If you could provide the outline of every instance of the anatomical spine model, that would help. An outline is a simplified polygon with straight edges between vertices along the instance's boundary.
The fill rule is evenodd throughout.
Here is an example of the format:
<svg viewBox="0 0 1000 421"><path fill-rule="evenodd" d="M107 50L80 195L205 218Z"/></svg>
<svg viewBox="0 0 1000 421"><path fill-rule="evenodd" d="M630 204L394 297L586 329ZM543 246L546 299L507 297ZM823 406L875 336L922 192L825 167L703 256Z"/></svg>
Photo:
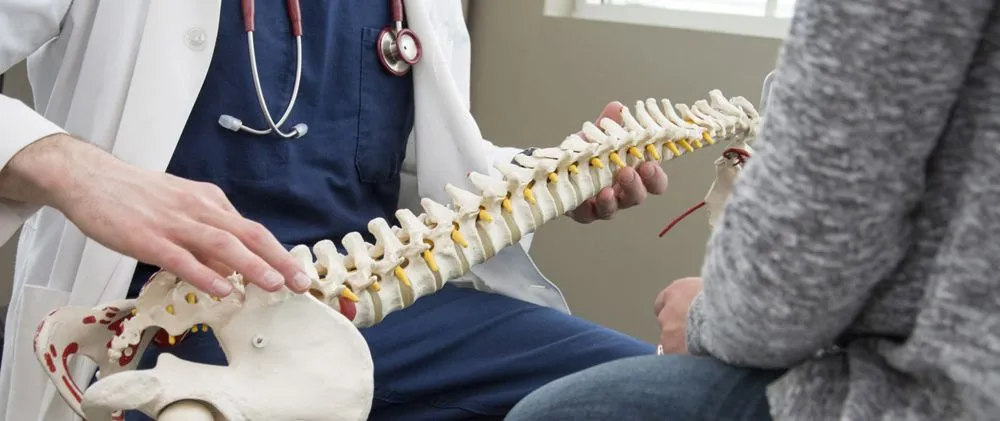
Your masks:
<svg viewBox="0 0 1000 421"><path fill-rule="evenodd" d="M181 420L200 421L365 420L369 412L373 389L373 366L369 349L357 328L371 326L459 277L549 221L573 209L612 183L617 169L650 160L665 161L720 143L744 151L757 133L760 117L752 105L742 97L728 99L716 90L690 106L651 99L635 102L634 111L618 103L609 104L595 124L588 122L557 147L533 149L509 162L494 163L502 178L476 173L467 175L479 193L447 185L453 203L446 205L424 198L421 203L425 212L417 215L406 209L397 210L398 228L378 217L367 224L375 242L369 244L359 232L348 233L340 242L347 254L341 254L331 240L292 249L312 278L310 294L295 294L286 289L271 293L243 281L239 273L227 278L237 289L226 298L213 297L165 271L155 274L137 297L91 308L66 307L54 310L42 321L35 338L35 354L62 397L78 415L90 421L120 420L124 409L137 409L161 421ZM135 370L139 357L152 341L168 346L184 339L186 332L210 329L219 341L229 365L213 366L186 361L165 353L151 370ZM98 382L82 391L70 372L84 377L86 369L71 370L69 360L79 354L98 363ZM730 159L724 156L717 164L721 175Z"/></svg>

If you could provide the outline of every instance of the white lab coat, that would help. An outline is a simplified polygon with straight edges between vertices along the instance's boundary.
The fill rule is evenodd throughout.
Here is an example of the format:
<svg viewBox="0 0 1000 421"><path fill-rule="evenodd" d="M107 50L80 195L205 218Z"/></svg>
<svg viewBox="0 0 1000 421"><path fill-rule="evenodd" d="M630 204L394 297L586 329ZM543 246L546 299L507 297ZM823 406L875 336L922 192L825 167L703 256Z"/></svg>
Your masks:
<svg viewBox="0 0 1000 421"><path fill-rule="evenodd" d="M0 4L0 73L27 57L37 112L10 98L0 96L0 167L25 145L48 134L64 131L85 139L139 167L160 171L166 168L212 59L221 0L3 0ZM0 241L5 241L23 225L17 256L13 292L8 315L0 383L0 419L10 421L66 421L78 419L60 399L32 353L32 337L39 322L50 310L62 306L92 306L124 297L136 262L84 236L56 210L7 201L0 203ZM404 6L409 25L423 40L423 60L413 69L415 86L415 124L404 168L403 194L400 205L420 213L419 197L450 203L443 186L448 182L476 191L466 180L467 171L497 174L491 165L495 159L509 160L517 150L497 147L483 138L469 110L470 44L459 0L407 0ZM569 312L565 301L558 289L540 274L527 254L525 241L474 269L476 283L495 292ZM94 366L88 362L74 365L77 382L85 388Z"/></svg>

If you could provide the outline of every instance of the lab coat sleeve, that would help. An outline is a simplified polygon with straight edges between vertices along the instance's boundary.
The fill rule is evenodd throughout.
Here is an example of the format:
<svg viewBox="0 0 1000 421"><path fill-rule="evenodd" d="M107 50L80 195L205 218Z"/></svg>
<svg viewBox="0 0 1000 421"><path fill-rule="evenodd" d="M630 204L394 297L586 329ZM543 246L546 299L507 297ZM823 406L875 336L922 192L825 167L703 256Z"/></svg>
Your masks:
<svg viewBox="0 0 1000 421"><path fill-rule="evenodd" d="M23 60L53 38L57 36L71 4L70 0L47 1L35 0L4 0L0 10L0 73L6 72L9 68ZM35 141L52 134L65 132L62 128L50 121L22 102L0 94L0 169L4 168L11 159L26 146ZM0 199L0 243L6 242L27 218L38 210L38 206Z"/></svg>
<svg viewBox="0 0 1000 421"><path fill-rule="evenodd" d="M0 146L0 168L4 168L11 159L26 146L35 141L50 135L60 133L67 133L62 128L45 118L21 101L4 95L0 95L0 127L2 127Z"/></svg>
<svg viewBox="0 0 1000 421"><path fill-rule="evenodd" d="M497 177L502 177L502 175L493 165L494 162L510 162L513 160L514 156L524 150L523 148L509 147L504 147L498 146L488 140L484 139L486 145L487 153L490 165L490 175Z"/></svg>
<svg viewBox="0 0 1000 421"><path fill-rule="evenodd" d="M58 35L73 0L3 0L0 10L0 73L6 72L11 67L20 62Z"/></svg>
<svg viewBox="0 0 1000 421"><path fill-rule="evenodd" d="M53 134L66 133L63 129L40 115L21 101L0 94L0 142L0 169L4 168L11 159L26 146L37 140ZM4 199L0 199L0 244L4 243L14 234L24 221L38 210L41 206Z"/></svg>

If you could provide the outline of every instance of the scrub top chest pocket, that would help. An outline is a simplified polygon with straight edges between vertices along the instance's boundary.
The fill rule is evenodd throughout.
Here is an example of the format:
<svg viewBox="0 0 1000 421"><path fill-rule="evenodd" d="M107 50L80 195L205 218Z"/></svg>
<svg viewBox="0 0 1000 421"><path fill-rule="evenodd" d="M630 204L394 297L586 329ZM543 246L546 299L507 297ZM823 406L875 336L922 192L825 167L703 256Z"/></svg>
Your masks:
<svg viewBox="0 0 1000 421"><path fill-rule="evenodd" d="M401 76L392 75L384 68L375 52L381 28L363 27L361 31L361 54L359 78L359 115L355 163L359 178L363 183L383 183L395 181L399 176L405 155L407 141L413 124L414 106L412 72Z"/></svg>

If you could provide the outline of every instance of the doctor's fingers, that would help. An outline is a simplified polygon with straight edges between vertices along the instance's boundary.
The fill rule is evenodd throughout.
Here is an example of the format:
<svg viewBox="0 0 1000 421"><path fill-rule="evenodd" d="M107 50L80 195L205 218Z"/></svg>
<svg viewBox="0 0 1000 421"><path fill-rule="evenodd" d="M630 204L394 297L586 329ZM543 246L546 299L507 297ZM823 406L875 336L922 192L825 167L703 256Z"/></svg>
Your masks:
<svg viewBox="0 0 1000 421"><path fill-rule="evenodd" d="M596 218L601 219L608 220L612 219L620 207L618 194L619 190L617 187L604 188L595 198L595 202L593 207Z"/></svg>
<svg viewBox="0 0 1000 421"><path fill-rule="evenodd" d="M150 246L157 250L155 259L141 259L170 272L197 288L210 294L221 297L227 296L233 291L233 286L211 268L205 265L189 251L169 241L164 241Z"/></svg>
<svg viewBox="0 0 1000 421"><path fill-rule="evenodd" d="M596 196L586 201L576 209L566 213L578 222L588 223L598 220L610 220L620 210L639 205L647 199L649 194L661 194L666 191L668 184L667 176L661 167L655 162L645 162L634 169L630 167L624 168L616 174L614 186L605 188Z"/></svg>
<svg viewBox="0 0 1000 421"><path fill-rule="evenodd" d="M197 256L195 256L202 264L208 267L214 271L220 276L224 277L228 277L234 274L235 270L225 264L213 259L200 258Z"/></svg>
<svg viewBox="0 0 1000 421"><path fill-rule="evenodd" d="M174 236L176 241L181 241L181 246L189 248L203 260L212 260L234 269L250 281L269 291L275 291L287 282L290 289L297 292L306 292L311 283L300 262L261 224L242 217L229 200L224 191L216 185L208 182L199 182L171 176L176 180L186 183L194 183L192 191L183 197L185 208L196 223L182 226L180 233ZM198 223L207 225L200 230Z"/></svg>
<svg viewBox="0 0 1000 421"><path fill-rule="evenodd" d="M668 187L668 177L663 169L658 162L651 161L641 163L636 169L643 185L648 193L655 195L659 195L665 193Z"/></svg>
<svg viewBox="0 0 1000 421"><path fill-rule="evenodd" d="M310 286L310 280L303 270L302 263L292 256L267 229L257 222L231 215L220 214L207 217L201 221L208 224L186 238L182 244L202 259L215 261L234 270L250 281L269 291L276 291L285 283L292 291L305 292Z"/></svg>
<svg viewBox="0 0 1000 421"><path fill-rule="evenodd" d="M617 209L617 202L615 189L611 187L606 187L599 192L596 196L585 201L575 209L566 213L568 216L572 217L575 221L586 224L601 219L611 219Z"/></svg>
<svg viewBox="0 0 1000 421"><path fill-rule="evenodd" d="M616 192L617 205L620 209L624 209L638 205L644 202L648 194L646 188L637 171L630 167L624 167L616 176L617 182L614 187Z"/></svg>

